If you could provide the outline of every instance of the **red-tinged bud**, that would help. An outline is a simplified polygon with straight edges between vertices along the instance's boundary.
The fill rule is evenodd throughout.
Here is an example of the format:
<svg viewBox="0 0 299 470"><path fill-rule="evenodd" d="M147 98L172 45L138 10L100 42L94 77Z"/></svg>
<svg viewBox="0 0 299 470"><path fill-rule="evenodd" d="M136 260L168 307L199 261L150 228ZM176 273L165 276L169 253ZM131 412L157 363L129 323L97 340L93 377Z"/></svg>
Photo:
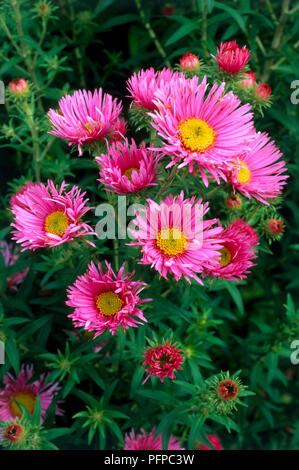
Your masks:
<svg viewBox="0 0 299 470"><path fill-rule="evenodd" d="M271 87L267 84L257 84L255 88L255 94L257 99L263 102L269 101L271 94Z"/></svg>
<svg viewBox="0 0 299 470"><path fill-rule="evenodd" d="M240 72L248 62L251 56L251 52L247 48L246 46L239 48L238 44L234 41L227 42L221 43L219 48L217 48L217 57L212 56L215 60L219 68L230 74L236 74Z"/></svg>
<svg viewBox="0 0 299 470"><path fill-rule="evenodd" d="M22 78L18 78L20 79L15 79L10 82L9 85L9 89L12 94L17 95L23 95L27 93L29 88L28 87L28 83Z"/></svg>
<svg viewBox="0 0 299 470"><path fill-rule="evenodd" d="M163 7L162 14L164 16L173 16L175 13L175 6L172 4L167 4Z"/></svg>
<svg viewBox="0 0 299 470"><path fill-rule="evenodd" d="M245 71L243 74L244 79L243 77L238 83L239 85L246 88L251 88L255 85L256 81L256 76L254 72L252 71Z"/></svg>
<svg viewBox="0 0 299 470"><path fill-rule="evenodd" d="M228 380L220 382L218 389L219 396L224 400L228 400L232 399L236 396L238 392L238 388L236 384L232 381L231 380Z"/></svg>
<svg viewBox="0 0 299 470"><path fill-rule="evenodd" d="M242 206L242 202L238 195L234 195L227 198L226 197L225 203L226 207L231 210L235 210L240 208Z"/></svg>
<svg viewBox="0 0 299 470"><path fill-rule="evenodd" d="M21 438L23 434L23 428L21 425L17 424L11 424L13 425L9 425L5 430L4 437L4 439L8 440L12 442L18 442Z"/></svg>
<svg viewBox="0 0 299 470"><path fill-rule="evenodd" d="M188 52L182 56L180 60L180 68L183 72L194 71L198 70L199 66L200 66L199 61L199 55L195 55L190 52Z"/></svg>
<svg viewBox="0 0 299 470"><path fill-rule="evenodd" d="M267 232L271 235L280 235L283 231L284 227L283 222L281 219L270 219L272 220L268 220L266 224L266 228Z"/></svg>

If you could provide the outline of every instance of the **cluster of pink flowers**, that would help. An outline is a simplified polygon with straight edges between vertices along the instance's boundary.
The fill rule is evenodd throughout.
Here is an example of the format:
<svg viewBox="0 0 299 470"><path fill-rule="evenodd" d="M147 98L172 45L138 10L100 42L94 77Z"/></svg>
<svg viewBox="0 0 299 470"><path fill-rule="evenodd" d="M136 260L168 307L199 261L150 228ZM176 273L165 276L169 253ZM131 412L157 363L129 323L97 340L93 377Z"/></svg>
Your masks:
<svg viewBox="0 0 299 470"><path fill-rule="evenodd" d="M78 90L60 100L58 110L50 109L48 115L51 125L50 133L78 146L79 156L83 151L93 149L98 155L95 159L100 168L98 181L109 191L119 194L137 193L146 188L154 190L161 180L161 157L168 159L165 168L174 167L179 171L185 167L194 178L200 178L206 187L212 182L230 184L233 195L226 198L226 206L232 210L242 206L239 194L249 199L254 198L266 205L281 194L287 179L286 166L281 153L266 132L257 132L254 125L252 108L249 103L243 104L237 95L226 90L226 83L209 85L206 75L200 80L197 74L201 67L200 57L188 52L180 60L180 71L146 69L133 74L126 82L132 109L146 118L158 138L149 147L144 141L138 146L135 141L126 139L127 125L121 116L122 103L100 89L94 91ZM238 218L223 226L218 218L208 219L209 203L195 197L186 197L182 191L177 195L170 194L159 202L148 197L144 211L135 211L134 227L130 232L134 240L130 245L139 246L142 254L139 264L148 265L166 279L172 275L177 282L183 278L190 283L194 280L201 284L207 276L230 280L244 279L254 265L259 238L255 230L243 218ZM69 190L64 181L58 189L51 179L47 184L28 182L11 198L10 209L13 215L12 238L25 250L57 246L96 233L82 219L90 209L85 194L76 186ZM116 273L105 259L105 269L91 261L85 274L79 276L67 290L66 305L74 309L70 316L75 327L82 327L95 338L107 330L113 335L123 328L137 327L147 321L140 306L153 299L141 299L140 295L147 284L139 280L133 280L134 272L125 272L125 262ZM22 367L16 380L8 373L4 378L5 389L0 391L0 419L5 420L21 416L20 404L33 414L37 393L41 399L43 419L54 395L59 389L57 384L45 384L45 376L33 382L33 366ZM255 73L247 69L251 54L245 45L241 49L235 41L220 43L213 67L218 67L220 74L247 90L254 90L256 100L260 103L269 101L271 90L267 84L257 84ZM167 340L161 344L148 347L144 354L143 366L148 374L143 384L151 377L175 379L175 371L182 369L183 351ZM136 436L133 429L125 439L125 450L162 450L162 435L155 436L154 428L148 433L143 429ZM238 393L237 385L230 381L220 383L218 394L222 399L230 400ZM0 245L6 266L14 264L19 254L3 241ZM27 274L27 270L7 278L8 288L16 290ZM283 222L272 218L267 225L267 231L279 236L283 229ZM8 85L13 94L27 92L28 84L20 79ZM218 436L214 434L206 437L216 450L223 450ZM167 449L183 449L172 435ZM202 444L198 444L201 450L210 449ZM55 413L62 414L58 407Z"/></svg>

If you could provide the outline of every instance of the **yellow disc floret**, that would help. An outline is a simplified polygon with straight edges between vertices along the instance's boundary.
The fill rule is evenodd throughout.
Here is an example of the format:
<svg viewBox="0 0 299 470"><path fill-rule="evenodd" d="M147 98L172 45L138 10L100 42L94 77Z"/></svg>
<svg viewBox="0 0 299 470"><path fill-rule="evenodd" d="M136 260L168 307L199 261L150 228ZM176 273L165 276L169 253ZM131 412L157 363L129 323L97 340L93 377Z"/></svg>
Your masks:
<svg viewBox="0 0 299 470"><path fill-rule="evenodd" d="M54 234L59 236L63 236L69 224L69 219L67 215L62 211L55 211L48 215L45 222L45 228L46 232Z"/></svg>
<svg viewBox="0 0 299 470"><path fill-rule="evenodd" d="M131 176L134 169L137 173L139 173L139 169L134 167L133 167L128 169L124 172L124 176L127 176L130 181L132 182L132 176Z"/></svg>
<svg viewBox="0 0 299 470"><path fill-rule="evenodd" d="M183 233L180 229L174 228L164 229L159 232L156 243L157 247L167 256L176 256L184 252L187 244L187 240Z"/></svg>
<svg viewBox="0 0 299 470"><path fill-rule="evenodd" d="M236 169L237 167L238 173L237 179L241 184L245 184L249 182L251 177L251 173L247 165L244 161L240 160L238 164L235 165Z"/></svg>
<svg viewBox="0 0 299 470"><path fill-rule="evenodd" d="M219 261L221 262L221 266L224 267L228 265L231 261L231 254L228 248L224 247L223 248L219 250L221 256Z"/></svg>
<svg viewBox="0 0 299 470"><path fill-rule="evenodd" d="M36 397L31 391L22 391L24 392L19 392L14 395L13 394L13 399L17 401L20 404L31 414L33 414L34 409L35 405ZM10 409L12 413L15 417L20 417L22 416L22 412L20 408L16 403L16 402L11 399L10 402Z"/></svg>
<svg viewBox="0 0 299 470"><path fill-rule="evenodd" d="M204 121L200 119L196 118L192 118L188 119L182 123L178 127L182 144L184 148L192 152L203 152L214 144L215 134L212 128Z"/></svg>
<svg viewBox="0 0 299 470"><path fill-rule="evenodd" d="M96 305L99 310L101 314L108 316L112 316L114 315L121 310L123 304L123 300L121 299L119 295L111 291L106 292L102 293L98 296L96 303Z"/></svg>

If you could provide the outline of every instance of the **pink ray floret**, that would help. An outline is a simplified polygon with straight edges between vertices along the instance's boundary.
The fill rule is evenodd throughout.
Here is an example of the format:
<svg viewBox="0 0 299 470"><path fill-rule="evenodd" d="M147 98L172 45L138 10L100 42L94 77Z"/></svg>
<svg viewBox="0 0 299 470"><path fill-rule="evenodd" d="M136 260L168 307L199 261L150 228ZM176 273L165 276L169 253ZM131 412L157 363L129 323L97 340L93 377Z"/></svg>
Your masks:
<svg viewBox="0 0 299 470"><path fill-rule="evenodd" d="M275 144L270 138L267 133L263 133L257 132L249 149L244 152L237 152L236 157L235 164L231 169L227 170L227 177L234 189L239 191L245 196L249 198L254 197L265 204L269 205L268 199L275 199L281 192L289 176L284 174L287 170L285 161L280 160L282 154ZM240 168L244 168L248 173L248 178L244 179L239 177Z"/></svg>
<svg viewBox="0 0 299 470"><path fill-rule="evenodd" d="M183 190L178 197L171 194L158 204L152 200L147 198L147 206L145 212L136 212L136 217L132 222L139 230L129 229L131 236L138 240L130 245L139 245L143 254L140 264L149 264L153 268L158 271L160 275L166 279L168 274L173 275L177 281L183 276L190 283L190 277L202 284L202 280L196 275L209 266L214 266L219 255L217 250L222 247L220 241L215 238L222 233L222 227L212 227L219 219L204 220L203 218L209 209L208 203L202 204L202 200L195 202L195 197L185 200ZM167 231L175 237L180 237L180 246L176 253L170 248L174 240L164 240L168 235ZM169 255L166 251L170 245Z"/></svg>
<svg viewBox="0 0 299 470"><path fill-rule="evenodd" d="M145 369L148 374L143 384L148 380L151 375L154 377L159 377L162 383L167 376L171 379L176 379L174 372L176 370L182 369L181 365L183 361L183 357L182 350L178 349L176 344L169 344L168 339L167 339L166 343L153 347L148 346L148 347L144 355L144 359L143 366L147 369Z"/></svg>
<svg viewBox="0 0 299 470"><path fill-rule="evenodd" d="M162 88L173 80L179 77L184 77L183 73L175 72L167 68L160 71L156 71L152 68L144 70L143 69L138 72L133 74L131 78L127 82L127 88L130 93L130 96L133 100L133 105L137 107L141 107L147 110L154 110L158 108L154 100L156 91L160 88Z"/></svg>
<svg viewBox="0 0 299 470"><path fill-rule="evenodd" d="M78 144L79 155L82 155L82 145L110 137L116 140L120 134L120 129L124 130L124 126L122 121L120 121L119 116L122 110L122 104L115 99L109 94L103 93L102 87L93 91L77 90L71 95L66 95L58 102L59 106L59 110L50 109L48 114L52 127L50 133L65 140L69 141L69 145Z"/></svg>
<svg viewBox="0 0 299 470"><path fill-rule="evenodd" d="M176 81L176 87L169 91L169 86L160 89L156 92L154 101L158 109L154 112L148 113L152 120L152 125L163 140L161 148L154 148L171 157L172 161L168 166L179 163L179 168L188 165L190 173L194 171L194 164L198 165L203 182L207 187L209 178L213 176L219 184L221 178L226 180L225 170L233 165L236 154L249 149L254 127L252 119L253 114L249 112L252 107L248 104L240 106L241 102L232 92L224 94L225 82L220 85L215 83L207 93L208 85L205 76L200 84L195 76L192 81L180 79ZM200 122L209 129L210 138L205 147L190 147L185 143L181 126L193 121Z"/></svg>
<svg viewBox="0 0 299 470"><path fill-rule="evenodd" d="M138 305L153 299L140 299L140 293L148 285L140 281L133 281L132 277L135 273L126 273L123 265L117 273L113 272L111 265L105 260L107 271L103 271L100 262L97 266L92 262L88 265L88 272L78 277L74 285L70 286L67 291L68 295L67 305L75 308L74 312L68 316L73 320L75 327L84 327L87 331L95 332L94 339L101 334L108 328L113 336L121 327L125 330L131 327L135 327L147 321ZM102 295L107 293L116 301L119 308L113 314L109 311L104 313L99 308L99 299Z"/></svg>
<svg viewBox="0 0 299 470"><path fill-rule="evenodd" d="M212 56L215 60L219 68L230 74L236 74L240 72L248 62L251 56L251 52L248 50L246 46L239 48L238 44L234 41L230 41L228 42L221 42L219 49L217 46L217 57Z"/></svg>
<svg viewBox="0 0 299 470"><path fill-rule="evenodd" d="M17 193L11 200L11 211L14 216L14 221L11 225L14 227L12 239L22 246L22 251L30 249L35 250L39 248L48 246L53 247L69 241L89 235L96 235L90 226L80 220L91 208L87 206L88 199L84 199L86 192L82 193L78 187L74 186L70 191L66 191L67 185L64 181L59 188L56 188L52 180L48 180L47 186L42 183L28 184ZM62 219L63 224L63 228L54 224L49 222L55 213ZM85 240L90 244L94 246L92 242Z"/></svg>
<svg viewBox="0 0 299 470"><path fill-rule="evenodd" d="M7 421L21 416L21 410L14 401L19 403L26 408L28 412L33 413L35 403L37 395L39 395L41 403L41 422L43 422L46 412L60 388L58 383L47 383L47 375L43 374L33 382L34 369L33 365L22 365L18 377L14 378L10 373L6 373L3 378L4 389L0 389L0 421ZM63 412L57 405L56 410L56 415L62 415Z"/></svg>
<svg viewBox="0 0 299 470"><path fill-rule="evenodd" d="M217 434L211 434L213 435L208 435L206 436L208 440L212 445L214 448L214 450L224 450L223 445L222 447L221 442ZM213 450L201 443L200 442L198 449L199 447L199 450Z"/></svg>
<svg viewBox="0 0 299 470"><path fill-rule="evenodd" d="M141 433L135 435L134 429L131 430L130 435L126 434L125 439L125 445L124 450L162 450L162 434L159 434L155 437L156 428L154 428L148 433L142 428L140 428ZM170 436L168 446L166 450L184 450L179 442L172 436Z"/></svg>
<svg viewBox="0 0 299 470"><path fill-rule="evenodd" d="M135 142L132 138L131 145L127 139L123 142L119 142L109 146L107 154L102 154L101 157L96 157L97 162L101 168L99 181L106 186L108 190L115 192L119 194L123 194L135 192L149 186L157 185L156 179L161 172L158 172L159 164L159 155L155 152L146 148L146 145L144 141L138 149Z"/></svg>
<svg viewBox="0 0 299 470"><path fill-rule="evenodd" d="M259 236L252 227L242 219L236 219L230 223L222 232L221 237L223 246L219 254L219 260L217 266L207 271L211 276L229 280L237 280L246 278L250 268L256 265L251 261L257 257L255 246L259 243Z"/></svg>

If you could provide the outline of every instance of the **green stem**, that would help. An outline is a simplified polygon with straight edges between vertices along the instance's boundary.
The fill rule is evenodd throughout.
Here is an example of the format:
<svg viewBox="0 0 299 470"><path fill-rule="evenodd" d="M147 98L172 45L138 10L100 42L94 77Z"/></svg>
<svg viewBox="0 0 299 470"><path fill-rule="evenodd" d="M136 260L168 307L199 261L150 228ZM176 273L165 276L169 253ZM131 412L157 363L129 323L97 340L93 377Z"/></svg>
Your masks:
<svg viewBox="0 0 299 470"><path fill-rule="evenodd" d="M153 41L157 49L161 56L164 60L168 68L171 68L171 65L167 58L167 55L150 24L146 19L144 12L142 8L140 0L135 0L136 5L140 16L145 27L148 32L149 35Z"/></svg>
<svg viewBox="0 0 299 470"><path fill-rule="evenodd" d="M204 51L205 56L209 58L209 54L207 44L207 7L206 0L203 0L202 20L202 47Z"/></svg>
<svg viewBox="0 0 299 470"><path fill-rule="evenodd" d="M286 22L288 17L288 13L290 2L290 0L283 0L282 4L281 13L279 20L277 23L276 29L274 35L272 42L271 47L272 50L276 50L279 48L284 28ZM267 61L266 61L263 74L261 81L263 82L267 82L268 78L269 78L273 63L274 60L272 55Z"/></svg>
<svg viewBox="0 0 299 470"><path fill-rule="evenodd" d="M215 197L219 192L219 191L223 189L223 185L221 184L219 184L215 189L205 194L203 197L204 200L209 200Z"/></svg>
<svg viewBox="0 0 299 470"><path fill-rule="evenodd" d="M114 262L116 271L120 270L119 269L119 244L118 239L115 235L115 237L113 240L114 259ZM116 204L114 204L114 197L108 192L107 191L107 195L109 203L115 208L115 212L116 210ZM117 221L117 215L116 217L116 223Z"/></svg>
<svg viewBox="0 0 299 470"><path fill-rule="evenodd" d="M177 173L178 169L178 167L176 166L174 166L168 178L165 182L163 186L160 189L156 197L157 201L158 200L171 184L173 181Z"/></svg>
<svg viewBox="0 0 299 470"><path fill-rule="evenodd" d="M29 107L28 102L26 102L24 106L24 111L28 119L28 126L32 137L33 147L32 152L33 150L34 167L36 179L39 183L40 179L40 174L39 157L39 153L38 134L35 125L32 113Z"/></svg>
<svg viewBox="0 0 299 470"><path fill-rule="evenodd" d="M38 91L40 90L35 71L35 68L31 59L31 54L28 52L24 38L21 13L18 2L17 0L10 0L15 13L17 31L20 39L21 51L21 56L24 60L26 66L30 77L32 81L35 85ZM40 96L37 101L40 111L44 112L44 110Z"/></svg>

